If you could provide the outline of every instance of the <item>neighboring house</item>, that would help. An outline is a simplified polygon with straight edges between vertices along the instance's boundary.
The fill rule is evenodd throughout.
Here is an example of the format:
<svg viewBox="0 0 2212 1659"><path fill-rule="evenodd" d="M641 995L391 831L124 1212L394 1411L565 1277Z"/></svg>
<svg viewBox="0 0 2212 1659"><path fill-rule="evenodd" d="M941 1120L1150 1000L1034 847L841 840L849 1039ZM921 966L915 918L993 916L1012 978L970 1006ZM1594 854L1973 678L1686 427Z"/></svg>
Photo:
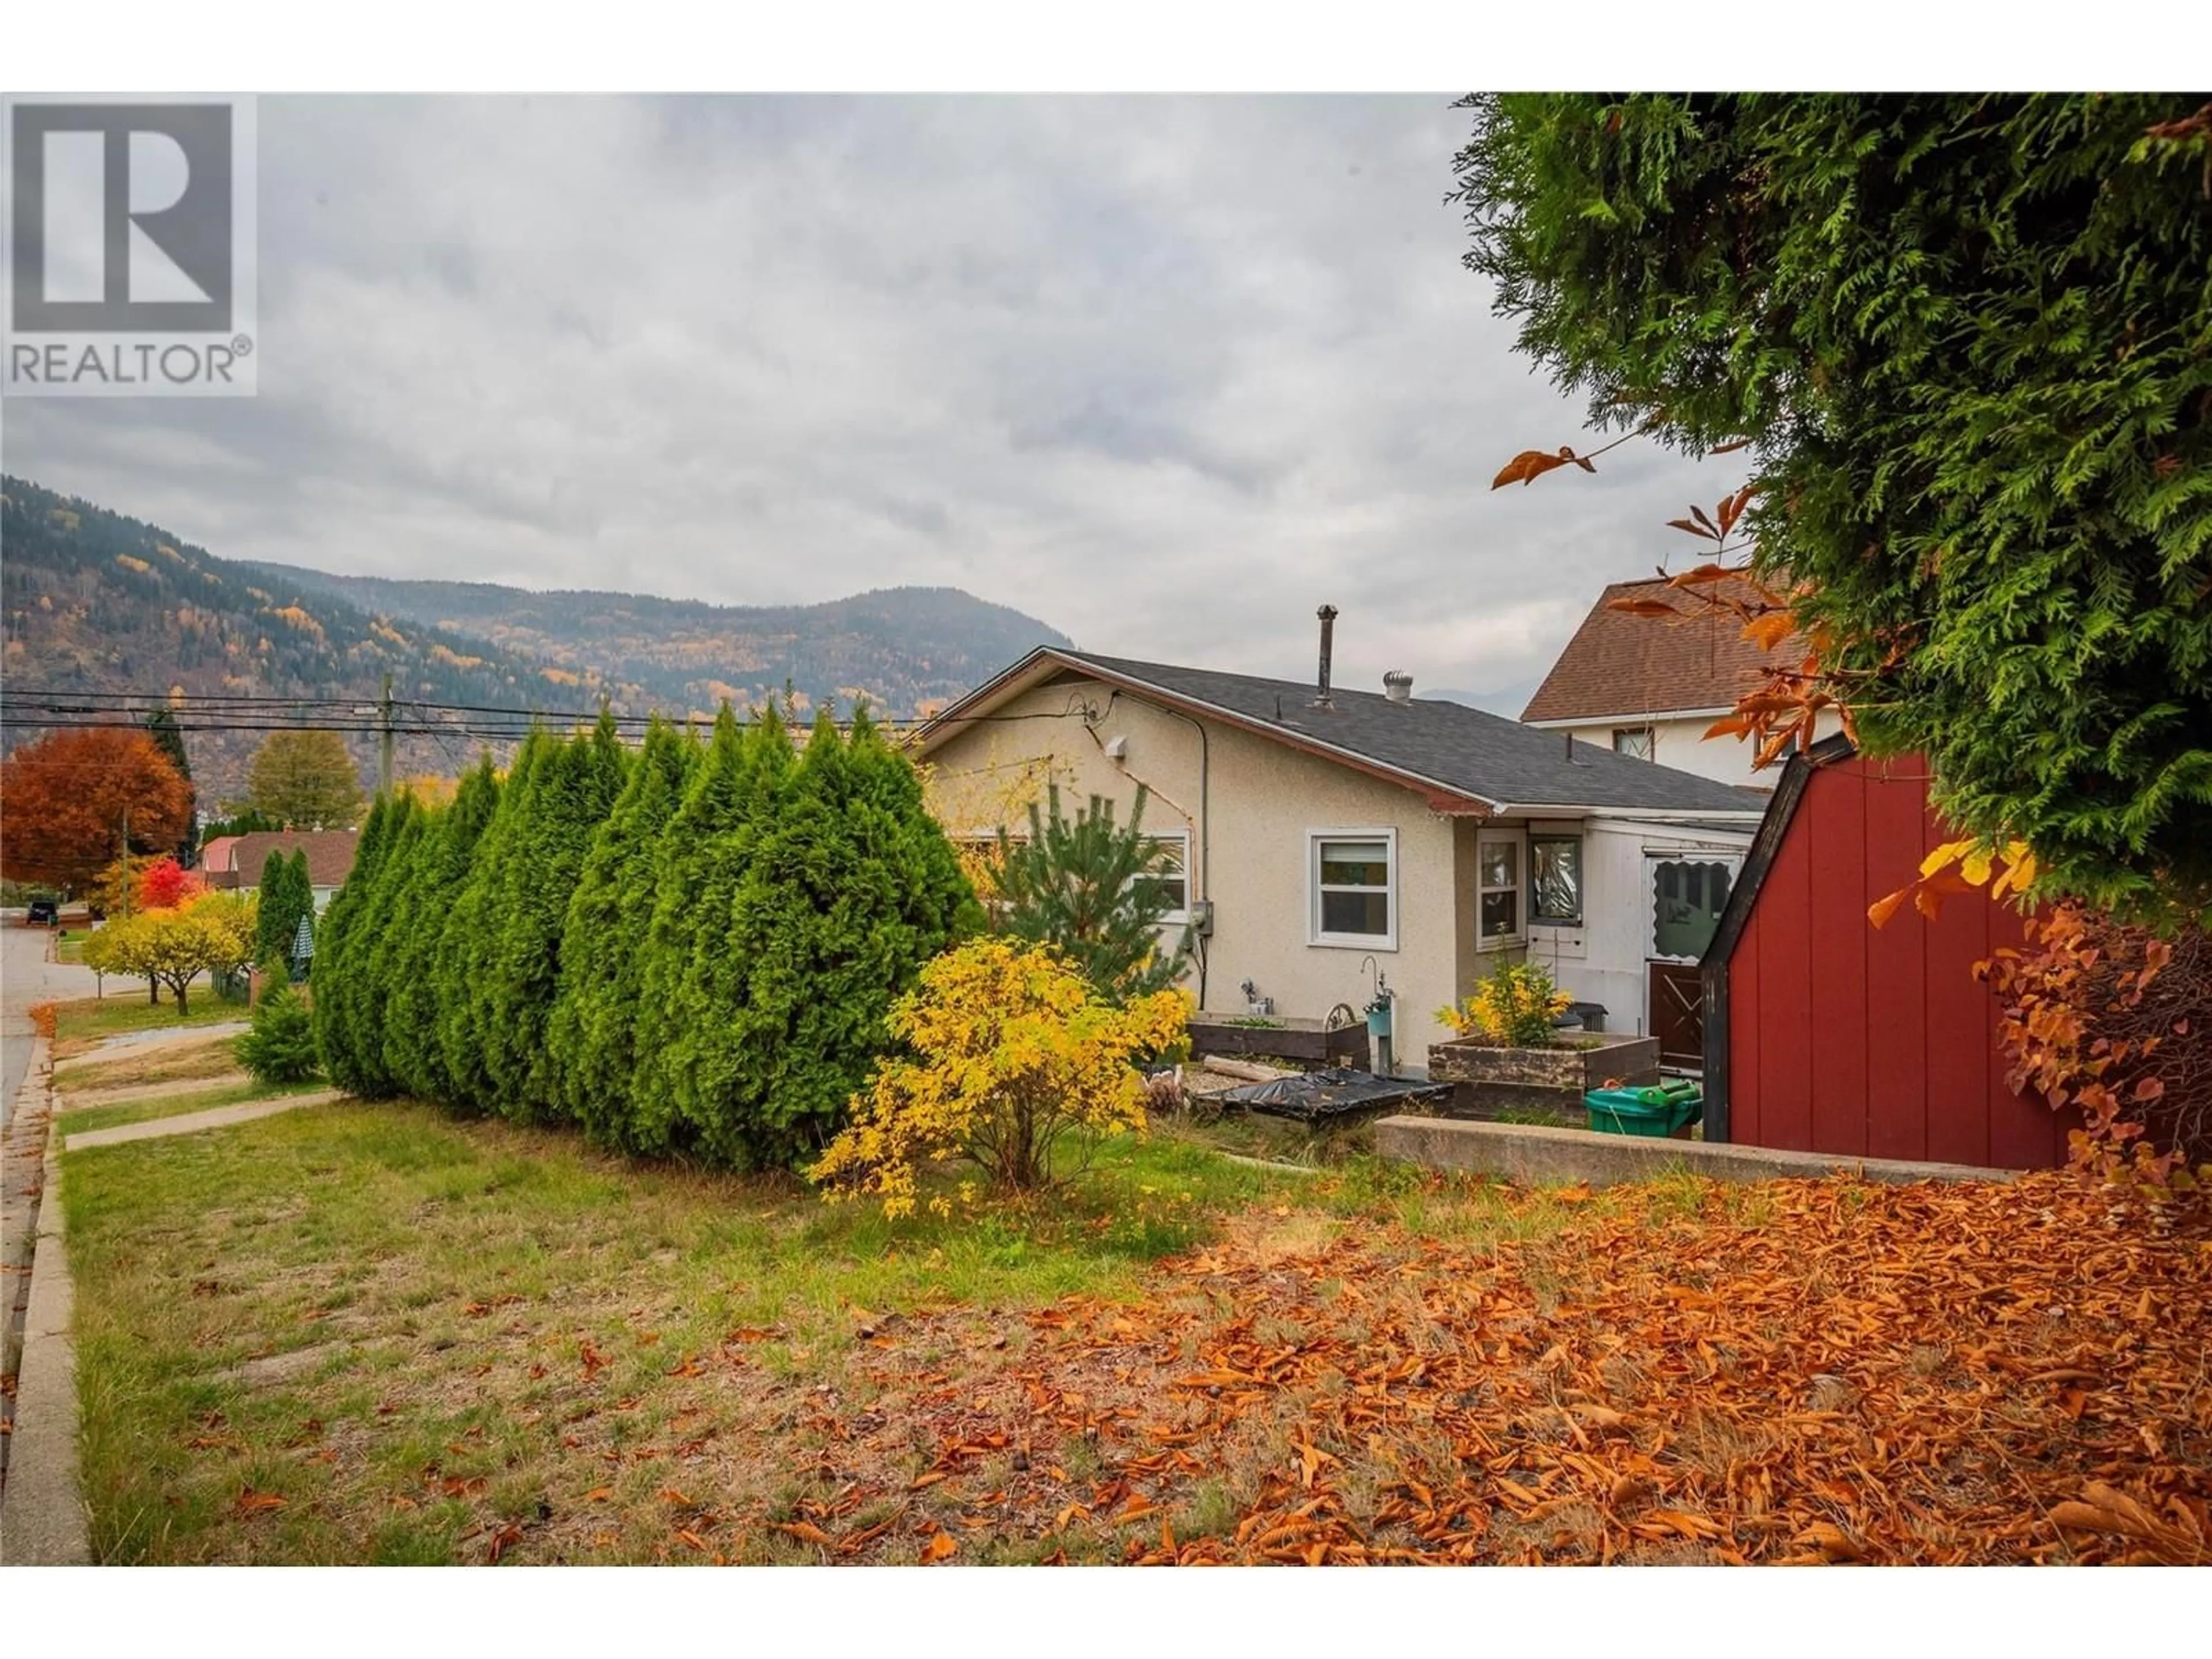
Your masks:
<svg viewBox="0 0 2212 1659"><path fill-rule="evenodd" d="M1771 789L1779 768L1753 772L1754 744L1732 737L1706 740L1704 733L1773 668L1802 662L1806 646L1794 635L1767 650L1741 638L1741 623L1726 613L1697 611L1695 598L1656 578L1610 584L1574 634L1521 715L1524 724L1567 732L1583 742L1735 784ZM1613 608L1621 599L1656 599L1684 609L1679 619L1639 615ZM1836 728L1832 718L1820 725L1822 736Z"/></svg>
<svg viewBox="0 0 2212 1659"><path fill-rule="evenodd" d="M203 873L210 888L250 893L257 890L270 852L281 849L288 858L296 850L305 848L316 912L319 914L346 878L354 861L358 837L356 830L257 832L210 841L203 852Z"/></svg>
<svg viewBox="0 0 2212 1659"><path fill-rule="evenodd" d="M1933 921L1906 905L1879 930L1869 922L1868 906L1912 881L1925 854L1955 834L1929 808L1927 766L1918 756L1872 763L1836 735L1789 761L1703 967L1708 1013L1705 1130L1707 1139L1847 1158L1888 1158L2021 1169L2063 1164L2075 1119L2017 1094L2005 1081L2011 1065L1996 1042L1997 999L1973 965L2022 939L2020 914L1979 890L1948 896Z"/></svg>
<svg viewBox="0 0 2212 1659"><path fill-rule="evenodd" d="M1022 827L1016 781L1052 775L1073 807L1096 793L1115 802L1123 822L1139 782L1152 791L1143 825L1172 848L1179 910L1200 933L1188 981L1206 1011L1244 1014L1249 994L1272 999L1277 1015L1320 1018L1339 1003L1364 1007L1378 967L1394 994L1397 1058L1416 1066L1446 1035L1434 1011L1469 994L1498 960L1533 955L1549 963L1574 998L1604 1006L1607 1030L1639 1031L1685 1000L1695 1018L1696 966L1765 802L1759 796L1683 771L1632 760L1454 702L1412 697L1410 676L1390 676L1386 693L1354 691L1041 647L929 720L915 736L940 815L957 839ZM1673 1045L1693 1066L1702 1058L1702 1039L1689 1032ZM1652 988L1665 976L1686 981L1686 994Z"/></svg>

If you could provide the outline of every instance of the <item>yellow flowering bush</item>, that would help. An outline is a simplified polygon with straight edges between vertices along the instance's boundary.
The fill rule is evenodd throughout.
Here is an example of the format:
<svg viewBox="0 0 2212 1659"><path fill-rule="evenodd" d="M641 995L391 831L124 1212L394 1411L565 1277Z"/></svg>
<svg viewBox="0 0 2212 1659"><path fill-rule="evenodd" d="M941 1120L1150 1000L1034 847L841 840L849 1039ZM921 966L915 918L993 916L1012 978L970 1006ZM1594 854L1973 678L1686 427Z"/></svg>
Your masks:
<svg viewBox="0 0 2212 1659"><path fill-rule="evenodd" d="M1570 1006L1571 996L1558 988L1549 971L1541 963L1502 962L1461 1007L1447 1007L1438 1011L1436 1018L1463 1038L1474 1037L1504 1047L1540 1047L1550 1042L1557 1018Z"/></svg>
<svg viewBox="0 0 2212 1659"><path fill-rule="evenodd" d="M916 989L894 1004L888 1025L910 1054L882 1060L866 1091L853 1098L852 1120L807 1173L833 1198L878 1198L890 1218L910 1214L917 1208L919 1171L933 1160L960 1157L980 1165L1002 1189L1027 1190L1049 1184L1059 1146L1144 1126L1144 1091L1133 1060L1170 1049L1186 1030L1190 1004L1186 994L1175 988L1136 999L1122 1008L1100 1000L1082 975L1050 949L1003 937L982 937L941 954L922 970ZM929 1207L948 1214L951 1203L939 1196Z"/></svg>

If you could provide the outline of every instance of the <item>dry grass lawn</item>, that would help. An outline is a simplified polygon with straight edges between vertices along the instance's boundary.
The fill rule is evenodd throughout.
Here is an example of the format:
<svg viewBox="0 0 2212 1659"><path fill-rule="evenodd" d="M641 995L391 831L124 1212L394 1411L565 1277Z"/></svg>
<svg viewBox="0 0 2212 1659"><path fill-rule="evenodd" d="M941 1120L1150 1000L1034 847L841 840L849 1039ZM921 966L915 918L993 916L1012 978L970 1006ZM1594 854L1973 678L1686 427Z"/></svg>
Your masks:
<svg viewBox="0 0 2212 1659"><path fill-rule="evenodd" d="M1685 1179L1604 1194L1510 1193L1352 1162L1320 1173L1261 1170L1170 1133L1114 1144L1067 1205L891 1224L784 1183L617 1164L562 1135L471 1123L404 1104L340 1106L188 1137L68 1154L63 1176L77 1291L86 1480L99 1559L137 1562L1968 1560L2212 1559L2211 1231L2200 1211L2154 1224L2053 1176L2009 1188L1883 1188L1829 1182L1722 1189Z"/></svg>

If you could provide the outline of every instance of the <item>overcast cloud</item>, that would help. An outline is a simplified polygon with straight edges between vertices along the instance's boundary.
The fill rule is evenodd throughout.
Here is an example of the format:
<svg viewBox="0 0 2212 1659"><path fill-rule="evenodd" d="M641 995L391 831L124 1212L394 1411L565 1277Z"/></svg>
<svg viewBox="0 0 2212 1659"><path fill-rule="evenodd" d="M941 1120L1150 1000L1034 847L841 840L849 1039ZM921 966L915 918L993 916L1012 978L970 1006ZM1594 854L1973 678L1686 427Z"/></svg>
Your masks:
<svg viewBox="0 0 2212 1659"><path fill-rule="evenodd" d="M263 99L260 103L259 398L248 401L9 400L4 439L8 470L165 526L219 554L363 574L624 589L729 603L805 602L897 583L950 584L1031 612L1096 650L1296 678L1311 672L1315 606L1337 604L1339 681L1373 688L1389 666L1516 708L1601 585L1693 550L1661 521L1733 488L1741 473L1630 445L1595 479L1569 473L1492 495L1488 478L1516 449L1580 441L1581 410L1531 373L1461 258L1464 227L1443 199L1468 119L1443 96L1332 99Z"/></svg>

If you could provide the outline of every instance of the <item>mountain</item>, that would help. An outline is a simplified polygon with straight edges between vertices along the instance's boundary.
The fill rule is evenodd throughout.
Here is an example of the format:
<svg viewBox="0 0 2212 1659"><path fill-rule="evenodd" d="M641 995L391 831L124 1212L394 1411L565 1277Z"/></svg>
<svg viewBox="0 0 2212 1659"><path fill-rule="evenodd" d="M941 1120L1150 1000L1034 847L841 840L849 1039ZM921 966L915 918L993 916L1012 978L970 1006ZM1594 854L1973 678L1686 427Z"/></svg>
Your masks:
<svg viewBox="0 0 2212 1659"><path fill-rule="evenodd" d="M491 584L338 575L290 566L253 566L277 580L328 595L391 619L465 634L529 657L589 688L616 683L631 697L665 709L711 710L726 698L740 707L780 695L787 680L808 705L832 700L842 710L864 694L876 708L902 718L957 696L1040 644L1070 645L1067 637L1021 612L946 587L898 587L804 606L742 607L590 590L538 591Z"/></svg>
<svg viewBox="0 0 2212 1659"><path fill-rule="evenodd" d="M594 708L604 694L618 713L709 713L726 697L741 706L793 690L801 710L828 702L845 710L858 696L894 718L966 690L1037 643L1066 641L1042 623L951 589L896 589L807 607L739 609L612 593L539 593L489 585L389 581L222 559L162 529L11 477L0 478L0 652L12 706L27 690L374 700L387 672L399 702L568 710ZM246 764L263 732L220 728L189 720L188 751L204 803L242 793ZM474 757L477 744L443 734L401 736L396 757L398 772L452 772ZM368 776L372 743L357 739L356 756ZM7 744L33 734L11 719Z"/></svg>

